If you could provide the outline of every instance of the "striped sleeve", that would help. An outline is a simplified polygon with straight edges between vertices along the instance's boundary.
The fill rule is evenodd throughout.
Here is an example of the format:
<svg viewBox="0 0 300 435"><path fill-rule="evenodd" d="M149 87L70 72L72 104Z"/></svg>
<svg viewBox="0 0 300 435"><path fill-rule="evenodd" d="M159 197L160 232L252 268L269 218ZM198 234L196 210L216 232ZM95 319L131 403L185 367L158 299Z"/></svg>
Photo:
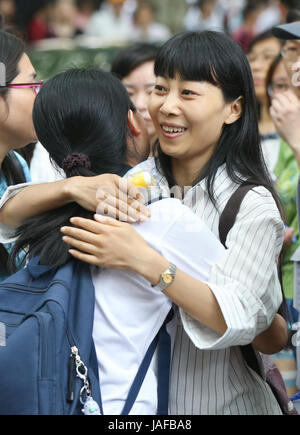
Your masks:
<svg viewBox="0 0 300 435"><path fill-rule="evenodd" d="M282 301L282 293L278 278L276 261L281 250L283 239L283 223L274 200L269 192L262 187L258 187L246 195L233 227L228 234L226 243L228 248L220 260L213 266L208 284L218 302L228 328L222 337L195 320L181 310L181 315L184 328L196 347L200 349L223 349L229 347L251 343L255 337L269 326Z"/></svg>

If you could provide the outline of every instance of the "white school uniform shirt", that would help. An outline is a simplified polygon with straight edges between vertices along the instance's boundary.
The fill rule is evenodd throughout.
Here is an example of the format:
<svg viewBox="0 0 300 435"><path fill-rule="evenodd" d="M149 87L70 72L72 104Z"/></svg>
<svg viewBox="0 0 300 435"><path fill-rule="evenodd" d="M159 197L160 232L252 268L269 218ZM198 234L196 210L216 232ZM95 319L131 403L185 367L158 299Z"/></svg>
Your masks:
<svg viewBox="0 0 300 435"><path fill-rule="evenodd" d="M97 357L103 409L105 415L119 415L122 411L130 388L147 350L167 316L172 306L171 301L160 291L152 287L146 279L131 271L107 269L92 266L92 279L95 290L95 301L93 335ZM191 210L176 199L167 198L151 204L152 217L145 222L134 224L135 229L146 241L149 245L194 278L206 282L210 274L211 267L224 253L225 249L203 222ZM156 414L157 410L157 362L155 353L136 400L129 414L139 415ZM176 329L177 317L173 318L167 328L171 338L172 350ZM193 249L193 244L200 245L200 249Z"/></svg>
<svg viewBox="0 0 300 435"><path fill-rule="evenodd" d="M234 225L228 234L226 242L228 248L223 256L212 266L208 284L217 300L227 325L227 330L222 336L195 320L180 308L178 312L178 324L172 361L170 387L169 407L170 414L202 415L243 414L241 415L281 414L281 410L269 387L258 374L251 370L246 364L238 346L251 343L255 337L270 325L282 301L282 294L278 278L276 262L282 246L284 226L275 202L269 191L260 186L248 192L243 201ZM225 165L217 170L214 187L218 211L209 199L205 179L187 192L183 201L194 213L202 219L214 234L218 237L219 217L231 195L238 187L228 176ZM153 157L132 169L130 175L146 170L155 178L161 191L166 196L171 195L166 180L157 169Z"/></svg>
<svg viewBox="0 0 300 435"><path fill-rule="evenodd" d="M117 415L121 413L131 385L149 345L153 340L171 309L172 303L162 292L152 287L150 283L143 277L131 271L93 268L92 276L95 289L95 304L93 336L98 360L99 374L103 403L104 415ZM150 206L152 214L151 218L145 222L134 224L135 229L148 243L153 248L190 275L202 281L207 281L212 266L223 254L225 249L202 221L178 200L169 198L156 202ZM157 382L156 353L130 414L139 415L156 414L157 408ZM173 344L176 331L177 318L167 327ZM197 250L192 248L198 245L203 247Z"/></svg>

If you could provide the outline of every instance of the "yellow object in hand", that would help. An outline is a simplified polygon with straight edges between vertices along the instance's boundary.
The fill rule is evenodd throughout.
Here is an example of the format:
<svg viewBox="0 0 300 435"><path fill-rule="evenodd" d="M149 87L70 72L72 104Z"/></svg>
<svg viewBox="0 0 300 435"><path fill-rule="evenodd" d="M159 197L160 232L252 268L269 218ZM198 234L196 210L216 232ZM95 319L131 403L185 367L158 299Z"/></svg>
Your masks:
<svg viewBox="0 0 300 435"><path fill-rule="evenodd" d="M156 184L154 179L149 173L145 172L141 172L131 178L130 179L130 180L134 185L138 187L142 187L146 188L151 185L155 185Z"/></svg>

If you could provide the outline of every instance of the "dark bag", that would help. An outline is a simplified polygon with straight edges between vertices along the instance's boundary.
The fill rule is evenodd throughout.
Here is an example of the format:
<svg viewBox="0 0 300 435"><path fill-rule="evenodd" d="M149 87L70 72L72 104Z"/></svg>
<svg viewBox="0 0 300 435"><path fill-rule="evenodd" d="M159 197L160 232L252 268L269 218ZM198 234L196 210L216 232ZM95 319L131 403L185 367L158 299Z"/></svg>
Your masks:
<svg viewBox="0 0 300 435"><path fill-rule="evenodd" d="M34 257L26 267L0 284L0 316L1 332L5 329L6 337L0 341L0 414L82 414L83 410L85 414L92 415L103 413L98 375L98 364L92 335L94 314L95 293L89 266L77 260L71 260L59 269L51 269L45 266L39 265L39 257ZM147 351L132 385L122 413L124 415L129 413L135 401L152 359L153 353L158 345L158 414L168 414L169 371L170 365L170 340L164 323Z"/></svg>
<svg viewBox="0 0 300 435"><path fill-rule="evenodd" d="M272 359L269 355L261 355L256 352L251 344L240 347L242 354L249 367L261 376L262 376L261 368L263 368L265 372L263 376L271 388L274 395L284 415L298 415L298 413L292 402L288 397L283 379L278 369ZM234 223L244 197L253 188L258 186L244 182L237 189L229 199L220 217L219 224L219 237L221 242L226 249L226 239L228 234Z"/></svg>

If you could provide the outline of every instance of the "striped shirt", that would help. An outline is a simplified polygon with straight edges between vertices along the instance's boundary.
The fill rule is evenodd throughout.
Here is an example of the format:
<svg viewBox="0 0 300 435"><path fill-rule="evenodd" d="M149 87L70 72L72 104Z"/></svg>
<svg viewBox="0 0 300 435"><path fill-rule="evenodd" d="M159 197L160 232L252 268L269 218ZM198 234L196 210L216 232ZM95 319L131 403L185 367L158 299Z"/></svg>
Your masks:
<svg viewBox="0 0 300 435"><path fill-rule="evenodd" d="M279 255L283 240L283 223L274 200L269 191L260 186L247 193L243 201L234 225L228 234L226 244L228 248L220 260L213 266L208 284L218 302L227 325L227 330L222 336L211 330L192 318L180 308L177 312L178 324L172 361L170 389L170 414L189 415L221 415L225 414L256 415L274 415L282 413L269 387L258 374L250 369L243 359L239 346L251 343L255 337L269 326L282 300L281 290L277 275L276 259ZM183 200L208 226L218 238L219 217L227 202L237 186L229 177L224 164L219 169L215 179L214 188L218 211L209 198L204 180L188 190ZM133 175L141 171L147 171L154 177L163 196L171 195L166 179L159 173L152 158L132 169L128 175ZM157 188L152 190L157 196Z"/></svg>

